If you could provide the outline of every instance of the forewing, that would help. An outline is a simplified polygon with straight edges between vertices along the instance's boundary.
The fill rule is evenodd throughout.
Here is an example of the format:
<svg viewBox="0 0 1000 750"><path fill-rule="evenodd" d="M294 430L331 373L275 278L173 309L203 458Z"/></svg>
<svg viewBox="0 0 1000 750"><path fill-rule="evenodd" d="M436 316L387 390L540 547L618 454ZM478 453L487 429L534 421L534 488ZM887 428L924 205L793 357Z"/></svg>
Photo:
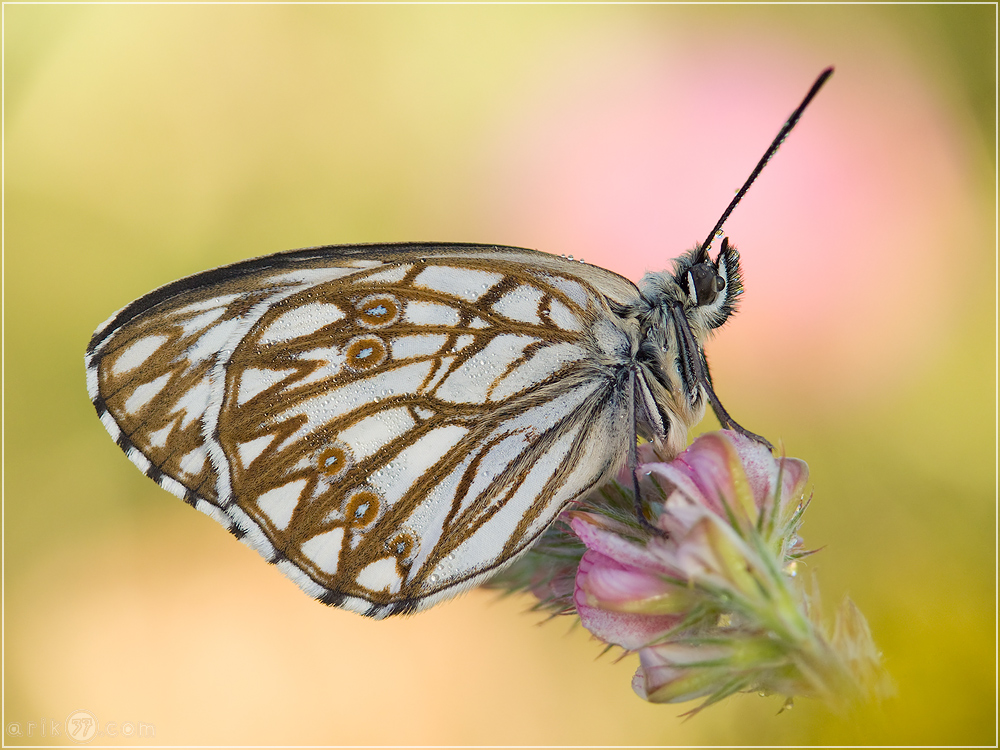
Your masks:
<svg viewBox="0 0 1000 750"><path fill-rule="evenodd" d="M376 617L422 608L476 584L527 548L564 506L620 466L633 429L615 361L626 357L632 342L608 310L607 299L627 304L636 288L616 274L531 251L483 246L419 245L321 248L248 261L177 282L133 303L97 331L88 353L88 386L101 419L132 461L165 487L228 526L309 592L322 600Z"/></svg>

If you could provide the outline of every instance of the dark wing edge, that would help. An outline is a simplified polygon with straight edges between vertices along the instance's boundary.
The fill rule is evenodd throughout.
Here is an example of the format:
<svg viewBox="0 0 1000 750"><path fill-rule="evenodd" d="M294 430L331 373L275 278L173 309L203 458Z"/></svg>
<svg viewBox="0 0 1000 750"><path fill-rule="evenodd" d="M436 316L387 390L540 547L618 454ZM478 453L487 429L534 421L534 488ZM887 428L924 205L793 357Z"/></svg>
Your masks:
<svg viewBox="0 0 1000 750"><path fill-rule="evenodd" d="M330 262L333 266L338 261L350 260L377 255L382 259L406 259L411 256L438 250L512 251L548 255L539 251L522 248L483 244L426 242L405 242L332 245L296 249L253 258L221 266L185 277L162 286L144 295L117 311L95 331L87 347L88 354L94 351L114 332L145 312L184 293L213 286L263 271L293 269L316 262Z"/></svg>

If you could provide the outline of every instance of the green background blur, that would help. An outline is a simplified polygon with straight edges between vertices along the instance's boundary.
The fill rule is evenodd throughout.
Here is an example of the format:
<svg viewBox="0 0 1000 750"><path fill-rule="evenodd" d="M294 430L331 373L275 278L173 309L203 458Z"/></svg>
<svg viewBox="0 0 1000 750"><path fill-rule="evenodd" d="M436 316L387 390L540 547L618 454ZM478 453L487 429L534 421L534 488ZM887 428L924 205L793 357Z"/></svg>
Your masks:
<svg viewBox="0 0 1000 750"><path fill-rule="evenodd" d="M4 502L4 740L9 744L69 743L39 729L83 709L117 733L95 742L151 744L921 744L995 743L995 461L994 6L4 6L5 489ZM747 290L741 312L708 346L718 393L735 418L809 462L815 495L803 532L829 610L848 593L866 614L899 693L880 707L841 717L806 699L777 716L782 699L740 695L684 723L677 716L690 707L645 705L629 688L634 656L617 663L581 630L524 613L530 602L478 591L413 618L376 623L316 604L218 526L160 489L129 464L98 423L84 387L83 352L92 331L121 305L173 279L250 256L316 244L410 240L487 241L577 255L638 280L703 237L816 75L829 63L838 70L726 226L743 255ZM155 727L155 738L120 736L140 722Z"/></svg>

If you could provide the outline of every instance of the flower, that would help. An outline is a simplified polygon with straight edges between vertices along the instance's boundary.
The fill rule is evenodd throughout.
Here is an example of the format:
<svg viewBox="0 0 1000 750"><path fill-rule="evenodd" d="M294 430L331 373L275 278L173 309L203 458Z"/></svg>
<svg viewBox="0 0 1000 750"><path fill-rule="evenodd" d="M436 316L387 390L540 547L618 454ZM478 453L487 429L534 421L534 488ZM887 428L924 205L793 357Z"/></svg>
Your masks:
<svg viewBox="0 0 1000 750"><path fill-rule="evenodd" d="M707 696L705 706L738 691L818 696L835 703L869 692L887 692L879 657L861 613L848 601L841 607L831 636L811 614L809 599L794 582L797 560L805 555L798 533L807 505L808 465L795 458L774 458L766 447L739 434L725 431L703 435L671 463L652 463L641 466L647 496L653 488L659 500L657 525L665 534L637 539L623 534L619 523L593 512L573 512L570 526L587 547L578 568L574 601L584 626L603 641L638 651L640 665L632 683L637 694L651 702L677 702Z"/></svg>
<svg viewBox="0 0 1000 750"><path fill-rule="evenodd" d="M577 574L576 606L585 625L601 638L602 626L597 633L589 624L591 618L610 619L594 611L631 613L663 622L660 634L668 632L703 598L706 590L728 599L752 598L766 588L770 597L781 596L781 586L775 587L774 567L782 568L792 562L799 543L797 532L807 502L804 491L809 469L802 460L784 458L775 460L766 447L733 432L705 434L671 463L647 463L639 468L662 499L658 524L665 536L632 541L621 536L622 528L598 513L573 512L571 528L587 547ZM607 582L608 577L659 590L659 594L619 601L631 593L623 589L612 595ZM624 633L616 644L631 648L650 642L637 631L631 639ZM664 619L665 608L672 612L672 619Z"/></svg>
<svg viewBox="0 0 1000 750"><path fill-rule="evenodd" d="M772 456L768 448L738 433L723 431L703 435L669 464L652 460L639 466L641 496L657 517L652 530L636 520L629 472L564 516L565 525L550 530L519 566L520 587L539 594L540 606L559 614L576 613L585 627L601 641L638 653L639 666L632 683L637 695L652 702L677 702L704 697L703 707L741 690L818 697L838 707L855 699L881 697L892 691L863 615L848 599L839 608L831 631L821 619L815 585L809 591L796 576L798 560L807 555L798 534L809 499L806 493L808 466L799 459ZM642 458L656 459L648 445L641 447ZM575 567L572 592L567 584Z"/></svg>

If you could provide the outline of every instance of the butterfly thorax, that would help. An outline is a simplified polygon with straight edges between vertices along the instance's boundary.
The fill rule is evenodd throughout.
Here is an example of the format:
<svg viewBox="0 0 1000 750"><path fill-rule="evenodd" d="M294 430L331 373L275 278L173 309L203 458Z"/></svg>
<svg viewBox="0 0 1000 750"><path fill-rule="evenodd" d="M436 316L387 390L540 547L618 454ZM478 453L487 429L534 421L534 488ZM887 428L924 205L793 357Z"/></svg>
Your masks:
<svg viewBox="0 0 1000 750"><path fill-rule="evenodd" d="M705 386L710 381L704 349L705 340L734 313L742 288L738 252L725 242L715 261L697 247L677 259L673 272L646 273L640 285L641 297L627 313L638 321L640 326L638 362L643 369L646 383L657 405L663 428L661 435L654 424L645 424L639 419L640 433L668 455L673 455L686 447L687 429L703 419L708 397Z"/></svg>
<svg viewBox="0 0 1000 750"><path fill-rule="evenodd" d="M644 376L644 381L656 403L663 428L657 431L654 420L638 420L637 426L640 435L654 444L661 455L671 457L686 448L688 428L699 422L704 415L706 402L703 391L698 383L685 375L684 351L681 338L669 309L661 305L650 305L640 316L640 347L637 360Z"/></svg>

